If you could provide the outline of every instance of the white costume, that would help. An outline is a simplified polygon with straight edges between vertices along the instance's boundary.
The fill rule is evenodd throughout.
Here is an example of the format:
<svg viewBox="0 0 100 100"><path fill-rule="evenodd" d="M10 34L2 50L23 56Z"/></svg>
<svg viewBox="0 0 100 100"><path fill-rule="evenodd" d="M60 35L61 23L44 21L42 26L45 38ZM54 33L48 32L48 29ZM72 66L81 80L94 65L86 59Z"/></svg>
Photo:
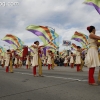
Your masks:
<svg viewBox="0 0 100 100"><path fill-rule="evenodd" d="M89 50L88 48L87 54L85 60L85 65L90 68L93 67L95 67L100 66L99 56L98 55L98 51L97 44L96 44L94 39L89 38L88 40L89 46ZM92 34L94 33L89 33Z"/></svg>
<svg viewBox="0 0 100 100"><path fill-rule="evenodd" d="M26 65L29 65L29 61L30 63L29 59L29 55L25 58L27 58L26 61Z"/></svg>
<svg viewBox="0 0 100 100"><path fill-rule="evenodd" d="M51 53L47 53L47 58L48 56L47 60L47 64L52 64L52 60Z"/></svg>
<svg viewBox="0 0 100 100"><path fill-rule="evenodd" d="M72 55L70 58L70 64L73 63L74 63L74 59Z"/></svg>
<svg viewBox="0 0 100 100"><path fill-rule="evenodd" d="M7 54L6 55L5 66L9 66L10 60L10 54L5 53Z"/></svg>
<svg viewBox="0 0 100 100"><path fill-rule="evenodd" d="M34 54L32 62L32 63L33 68L34 66L38 66L38 47L39 46L35 45L37 48L34 48Z"/></svg>
<svg viewBox="0 0 100 100"><path fill-rule="evenodd" d="M75 64L81 64L81 56L79 51L76 51L76 59Z"/></svg>
<svg viewBox="0 0 100 100"><path fill-rule="evenodd" d="M64 63L68 63L68 61L67 57L65 57L64 62Z"/></svg>
<svg viewBox="0 0 100 100"><path fill-rule="evenodd" d="M4 56L1 60L1 64L4 64Z"/></svg>

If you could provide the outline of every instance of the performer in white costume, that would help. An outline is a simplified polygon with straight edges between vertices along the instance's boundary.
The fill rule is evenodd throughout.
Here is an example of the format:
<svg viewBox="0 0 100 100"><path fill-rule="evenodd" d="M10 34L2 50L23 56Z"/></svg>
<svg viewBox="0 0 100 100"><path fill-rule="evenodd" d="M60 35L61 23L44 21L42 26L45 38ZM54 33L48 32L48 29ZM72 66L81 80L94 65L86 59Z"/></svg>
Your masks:
<svg viewBox="0 0 100 100"><path fill-rule="evenodd" d="M23 57L19 56L19 60L18 63L20 69L22 66L22 58Z"/></svg>
<svg viewBox="0 0 100 100"><path fill-rule="evenodd" d="M52 66L52 51L48 51L47 53L47 57L49 58L47 58L48 70L50 70Z"/></svg>
<svg viewBox="0 0 100 100"><path fill-rule="evenodd" d="M77 72L81 71L80 70L81 62L81 47L79 46L77 46L76 56L75 65L76 63Z"/></svg>
<svg viewBox="0 0 100 100"><path fill-rule="evenodd" d="M34 49L34 55L32 63L33 69L33 75L36 76L37 76L36 73L36 67L38 67L38 54L39 42L37 41L33 43L35 44L33 45Z"/></svg>
<svg viewBox="0 0 100 100"><path fill-rule="evenodd" d="M31 64L31 62L30 55L27 55L26 60L26 69L29 69Z"/></svg>
<svg viewBox="0 0 100 100"><path fill-rule="evenodd" d="M85 64L89 69L89 76L88 81L90 85L99 85L95 82L94 78L94 75L95 67L100 66L100 63L98 53L98 46L100 46L100 43L98 43L98 40L100 40L100 36L95 35L96 30L94 26L90 26L86 28L88 29L86 30L88 30L90 34L89 35L88 44L89 42L89 48L87 52L87 55L85 59Z"/></svg>
<svg viewBox="0 0 100 100"><path fill-rule="evenodd" d="M64 59L64 66L66 67L68 63L68 61L67 54Z"/></svg>
<svg viewBox="0 0 100 100"><path fill-rule="evenodd" d="M70 67L73 68L74 68L74 56L72 52L71 51L70 63Z"/></svg>
<svg viewBox="0 0 100 100"><path fill-rule="evenodd" d="M6 55L5 64L6 68L6 72L9 72L9 70L10 58L11 53L10 50L7 50Z"/></svg>

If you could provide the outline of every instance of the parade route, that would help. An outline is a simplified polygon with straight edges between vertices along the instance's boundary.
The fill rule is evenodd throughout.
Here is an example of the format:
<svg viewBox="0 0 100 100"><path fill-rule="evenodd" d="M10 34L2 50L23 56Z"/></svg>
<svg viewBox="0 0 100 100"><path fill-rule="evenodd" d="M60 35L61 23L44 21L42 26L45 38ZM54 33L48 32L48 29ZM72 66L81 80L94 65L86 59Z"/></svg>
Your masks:
<svg viewBox="0 0 100 100"><path fill-rule="evenodd" d="M61 100L99 100L100 96L100 86L92 86L88 85L88 68L83 67L83 72L76 72L76 68L71 69L70 67L55 67L55 69L53 70L47 70L47 67L43 67L43 73L44 77L34 77L32 74L32 68L30 69L25 69L25 65L24 67L16 69L14 69L14 73L5 73L5 68L1 68L0 66L0 89L1 91L0 96L0 100L58 100L56 99ZM96 68L95 75L95 79L97 79L98 72L98 68ZM38 72L38 69L37 70Z"/></svg>

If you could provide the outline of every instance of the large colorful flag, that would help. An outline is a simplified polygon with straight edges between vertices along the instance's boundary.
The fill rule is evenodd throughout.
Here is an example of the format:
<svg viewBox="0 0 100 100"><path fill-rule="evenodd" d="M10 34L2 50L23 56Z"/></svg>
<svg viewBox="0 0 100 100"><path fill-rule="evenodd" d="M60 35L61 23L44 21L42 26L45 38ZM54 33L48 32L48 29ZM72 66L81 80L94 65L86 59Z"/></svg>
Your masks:
<svg viewBox="0 0 100 100"><path fill-rule="evenodd" d="M48 36L48 39L51 41L55 39L59 36L55 31L56 30L52 28L47 26L40 26L40 28L44 29Z"/></svg>
<svg viewBox="0 0 100 100"><path fill-rule="evenodd" d="M87 48L88 44L88 39L87 41L88 37L88 36L82 33L76 31L72 37L71 39L81 43L81 46L82 44L83 48Z"/></svg>
<svg viewBox="0 0 100 100"><path fill-rule="evenodd" d="M57 32L56 34L54 30L49 28L45 26L41 26L31 25L26 28L26 29L36 35L41 39L44 44L45 45L46 45L51 42L58 37L58 36Z"/></svg>
<svg viewBox="0 0 100 100"><path fill-rule="evenodd" d="M22 41L20 41L22 40L17 37L11 34L7 34L2 40L12 45L12 47L17 48L19 48L23 46L24 42Z"/></svg>
<svg viewBox="0 0 100 100"><path fill-rule="evenodd" d="M100 14L100 0L85 0L85 2L84 3L88 5L92 6L96 9L99 14Z"/></svg>
<svg viewBox="0 0 100 100"><path fill-rule="evenodd" d="M75 38L80 38L87 46L88 44L88 39L87 41L88 37L88 36L80 32L78 32L76 31L72 37L72 39Z"/></svg>
<svg viewBox="0 0 100 100"><path fill-rule="evenodd" d="M83 48L87 48L87 46L83 41L83 40L77 37L78 38L72 38L72 40L74 40L80 43L81 43L81 44Z"/></svg>

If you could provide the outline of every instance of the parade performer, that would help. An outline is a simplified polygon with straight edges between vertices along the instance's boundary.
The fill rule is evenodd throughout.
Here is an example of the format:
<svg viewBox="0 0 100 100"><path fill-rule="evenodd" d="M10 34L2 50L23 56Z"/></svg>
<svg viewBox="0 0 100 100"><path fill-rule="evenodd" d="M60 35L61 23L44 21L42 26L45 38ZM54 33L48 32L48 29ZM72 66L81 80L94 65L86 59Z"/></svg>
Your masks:
<svg viewBox="0 0 100 100"><path fill-rule="evenodd" d="M42 72L42 54L43 54L41 50L43 46L39 46L38 53L38 62L39 66L38 64L39 68L39 76L42 77L43 77Z"/></svg>
<svg viewBox="0 0 100 100"><path fill-rule="evenodd" d="M34 48L34 55L32 63L33 69L33 75L36 76L37 76L36 73L36 67L38 67L38 51L39 43L40 42L36 41L35 40L34 45L32 45Z"/></svg>
<svg viewBox="0 0 100 100"><path fill-rule="evenodd" d="M77 46L76 56L75 65L76 63L77 72L81 71L80 70L81 62L81 47L79 46Z"/></svg>
<svg viewBox="0 0 100 100"><path fill-rule="evenodd" d="M53 70L55 66L54 59L54 54L53 51L51 55L52 57L52 64L51 69Z"/></svg>
<svg viewBox="0 0 100 100"><path fill-rule="evenodd" d="M68 65L68 61L67 54L64 59L64 66L66 67Z"/></svg>
<svg viewBox="0 0 100 100"><path fill-rule="evenodd" d="M85 65L89 68L89 72L88 81L90 85L99 85L95 82L94 75L95 67L100 66L100 63L98 54L98 50L97 46L100 46L100 43L98 43L98 40L100 40L100 36L95 35L96 30L94 26L91 26L87 27L87 29L88 30L90 34L88 39L89 47L88 52L87 50L87 55L85 59Z"/></svg>
<svg viewBox="0 0 100 100"><path fill-rule="evenodd" d="M22 66L22 58L23 57L19 56L19 60L18 63L20 69Z"/></svg>
<svg viewBox="0 0 100 100"><path fill-rule="evenodd" d="M10 53L11 55L10 50L7 50L5 62L6 70L6 72L9 72L9 68L10 58Z"/></svg>
<svg viewBox="0 0 100 100"><path fill-rule="evenodd" d="M27 55L26 60L26 69L29 69L30 67L30 55Z"/></svg>
<svg viewBox="0 0 100 100"><path fill-rule="evenodd" d="M18 55L16 53L15 58L14 65L16 69L18 65Z"/></svg>
<svg viewBox="0 0 100 100"><path fill-rule="evenodd" d="M47 57L48 70L50 70L52 66L52 51L49 51L49 49L47 55L48 59Z"/></svg>
<svg viewBox="0 0 100 100"><path fill-rule="evenodd" d="M72 52L71 51L70 63L70 67L73 68L74 68L74 56Z"/></svg>

